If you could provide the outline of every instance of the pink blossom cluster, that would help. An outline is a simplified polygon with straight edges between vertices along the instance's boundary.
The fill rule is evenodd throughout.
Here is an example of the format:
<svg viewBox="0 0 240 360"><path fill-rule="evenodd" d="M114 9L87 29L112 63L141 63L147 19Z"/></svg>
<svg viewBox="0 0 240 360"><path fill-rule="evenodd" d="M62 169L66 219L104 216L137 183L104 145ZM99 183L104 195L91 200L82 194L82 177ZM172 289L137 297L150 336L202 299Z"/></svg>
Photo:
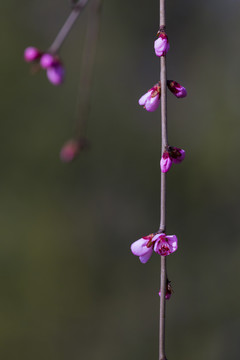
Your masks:
<svg viewBox="0 0 240 360"><path fill-rule="evenodd" d="M178 241L176 235L167 235L164 233L153 233L139 239L131 244L131 250L134 255L138 256L141 263L146 263L150 258L153 252L153 251L162 256L166 256L171 254L177 250L178 246Z"/></svg>
<svg viewBox="0 0 240 360"><path fill-rule="evenodd" d="M162 172L165 173L169 171L173 163L177 164L183 161L185 157L185 151L182 149L176 147L172 147L168 146L167 150L164 151L162 157L160 161L160 167Z"/></svg>
<svg viewBox="0 0 240 360"><path fill-rule="evenodd" d="M139 99L138 103L144 107L147 111L152 112L156 110L160 104L161 89L161 85L159 81L159 83L155 85L146 93ZM169 50L170 47L167 34L166 35L165 30L160 30L157 34L157 38L154 43L155 54L160 57L162 56L166 56L166 54ZM167 83L168 89L178 98L182 98L187 96L187 92L185 88L177 82L172 80L168 80Z"/></svg>
<svg viewBox="0 0 240 360"><path fill-rule="evenodd" d="M160 104L161 88L161 86L160 81L159 83L155 85L146 93L139 99L139 105L142 105L147 111L152 112L156 110ZM171 80L166 82L169 90L178 98L182 98L187 96L187 92L185 88L175 81Z"/></svg>
<svg viewBox="0 0 240 360"><path fill-rule="evenodd" d="M62 83L64 79L65 71L63 66L58 56L50 53L40 51L40 50L34 47L27 47L24 52L24 58L26 62L34 62L39 61L39 63L42 69L46 70L46 74L48 79L52 84L57 86L58 85L62 84Z"/></svg>

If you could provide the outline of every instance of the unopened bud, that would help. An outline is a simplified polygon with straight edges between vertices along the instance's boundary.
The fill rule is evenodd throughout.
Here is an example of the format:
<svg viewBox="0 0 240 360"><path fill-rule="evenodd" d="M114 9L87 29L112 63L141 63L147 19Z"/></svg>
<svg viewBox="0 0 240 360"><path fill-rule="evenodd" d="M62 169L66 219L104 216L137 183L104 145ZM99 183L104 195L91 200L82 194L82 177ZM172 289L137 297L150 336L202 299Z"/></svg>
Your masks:
<svg viewBox="0 0 240 360"><path fill-rule="evenodd" d="M27 62L31 62L36 60L40 58L42 53L41 52L40 50L35 47L27 47L24 52L24 60Z"/></svg>
<svg viewBox="0 0 240 360"><path fill-rule="evenodd" d="M158 39L156 41L155 39L154 46L155 52L157 56L162 57L160 56L165 56L168 51L170 47L168 40L168 38L165 32L163 31L159 31L157 35L158 35Z"/></svg>
<svg viewBox="0 0 240 360"><path fill-rule="evenodd" d="M187 96L187 92L185 88L175 81L171 80L167 80L167 85L170 91L178 98L183 98Z"/></svg>
<svg viewBox="0 0 240 360"><path fill-rule="evenodd" d="M88 147L88 143L87 139L83 138L77 140L76 139L72 139L66 142L63 146L60 152L60 159L64 162L70 162L74 160L76 158L80 151Z"/></svg>

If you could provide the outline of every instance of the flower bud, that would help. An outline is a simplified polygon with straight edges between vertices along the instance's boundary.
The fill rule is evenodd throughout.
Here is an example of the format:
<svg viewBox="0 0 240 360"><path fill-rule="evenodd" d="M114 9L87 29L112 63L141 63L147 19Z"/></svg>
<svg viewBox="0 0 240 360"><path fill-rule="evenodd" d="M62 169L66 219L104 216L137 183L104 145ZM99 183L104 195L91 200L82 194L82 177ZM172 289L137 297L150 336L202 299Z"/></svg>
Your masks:
<svg viewBox="0 0 240 360"><path fill-rule="evenodd" d="M139 99L138 103L140 104L138 105L143 105L143 106L147 111L151 112L155 111L158 107L160 103L160 99L161 91L160 83L158 83Z"/></svg>
<svg viewBox="0 0 240 360"><path fill-rule="evenodd" d="M185 157L185 151L182 149L175 147L169 147L169 150L170 156L172 160L175 164L177 164L183 161Z"/></svg>
<svg viewBox="0 0 240 360"><path fill-rule="evenodd" d="M24 60L27 62L31 62L40 58L41 56L41 54L40 50L34 47L27 47L24 52Z"/></svg>
<svg viewBox="0 0 240 360"><path fill-rule="evenodd" d="M170 91L178 98L183 98L187 96L187 92L185 88L175 81L171 80L167 80L167 85Z"/></svg>
<svg viewBox="0 0 240 360"><path fill-rule="evenodd" d="M168 151L165 151L162 156L162 157L160 161L160 167L162 172L164 173L168 172L171 167L172 163L172 160Z"/></svg>
<svg viewBox="0 0 240 360"><path fill-rule="evenodd" d="M178 164L179 163L183 161L185 157L185 151L182 149L176 147L172 147L168 146L164 152L160 161L160 167L162 172L164 173L168 172L171 167L172 163Z"/></svg>
<svg viewBox="0 0 240 360"><path fill-rule="evenodd" d="M57 64L50 67L46 69L47 77L50 82L54 85L56 86L61 85L64 79L65 71L64 67L59 63L57 63Z"/></svg>
<svg viewBox="0 0 240 360"><path fill-rule="evenodd" d="M168 38L165 32L163 31L159 31L157 35L158 35L158 39L156 41L155 39L154 46L155 52L157 56L162 57L160 56L165 56L168 51L170 47L168 40Z"/></svg>
<svg viewBox="0 0 240 360"><path fill-rule="evenodd" d="M52 66L58 64L56 63L60 63L56 60L56 58L51 54L46 53L42 55L40 60L40 64L43 69L47 69Z"/></svg>
<svg viewBox="0 0 240 360"><path fill-rule="evenodd" d="M74 160L76 158L80 151L88 147L88 143L87 139L83 138L81 138L77 140L76 139L72 139L66 142L62 148L60 152L60 158L62 161L63 162L70 162Z"/></svg>

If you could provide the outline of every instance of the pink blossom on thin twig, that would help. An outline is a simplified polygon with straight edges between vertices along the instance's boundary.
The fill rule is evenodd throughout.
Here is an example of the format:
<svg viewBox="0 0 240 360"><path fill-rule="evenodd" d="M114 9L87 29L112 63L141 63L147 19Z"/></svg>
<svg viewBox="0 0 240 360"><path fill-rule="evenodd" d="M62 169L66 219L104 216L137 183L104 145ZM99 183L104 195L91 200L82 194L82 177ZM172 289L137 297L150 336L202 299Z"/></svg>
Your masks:
<svg viewBox="0 0 240 360"><path fill-rule="evenodd" d="M177 243L178 241L176 235L168 235L168 237L165 233L161 233L156 235L155 235L152 240L154 243L154 251L160 255L163 256L167 256L171 254L176 251L178 247Z"/></svg>
<svg viewBox="0 0 240 360"><path fill-rule="evenodd" d="M172 165L172 163L178 164L179 163L183 161L185 157L185 151L182 149L175 147L171 147L169 146L163 153L162 157L160 161L160 167L162 172L164 173L168 172Z"/></svg>
<svg viewBox="0 0 240 360"><path fill-rule="evenodd" d="M167 80L167 85L170 91L178 98L183 98L187 96L187 92L185 88L181 85L175 81L171 80Z"/></svg>
<svg viewBox="0 0 240 360"><path fill-rule="evenodd" d="M154 44L155 54L160 57L163 56L167 55L166 54L169 50L170 46L168 41L168 37L164 31L159 31L157 35L158 36L157 40L155 40Z"/></svg>
<svg viewBox="0 0 240 360"><path fill-rule="evenodd" d="M160 103L161 88L160 83L159 83L155 85L146 93L139 99L138 103L143 106L146 110L151 112L155 111L158 107Z"/></svg>

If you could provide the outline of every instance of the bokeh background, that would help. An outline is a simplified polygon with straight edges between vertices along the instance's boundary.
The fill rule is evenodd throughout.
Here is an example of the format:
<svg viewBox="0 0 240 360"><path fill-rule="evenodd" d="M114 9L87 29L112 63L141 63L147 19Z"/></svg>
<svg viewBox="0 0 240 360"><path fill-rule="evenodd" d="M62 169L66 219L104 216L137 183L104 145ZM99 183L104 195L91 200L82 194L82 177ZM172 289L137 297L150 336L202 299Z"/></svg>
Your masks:
<svg viewBox="0 0 240 360"><path fill-rule="evenodd" d="M47 82L44 71L31 77L28 64L23 62L23 49L30 45L47 49L69 12L70 1L13 0L0 3L1 31L0 83L1 107L0 244L0 358L10 360L63 360L96 359L101 360L158 359L159 257L155 255L145 266L128 250L131 242L158 229L159 221L159 206L160 112L148 113L137 105L138 98L158 80L159 62L153 51L153 43L158 27L158 1L104 1L100 38L98 45L90 115L87 134L92 146L70 165L59 161L59 151L64 142L73 136L75 103L78 90L82 49L88 13L86 8L61 51L67 74L66 83L57 89ZM167 355L169 359L239 360L240 306L239 297L240 258L239 225L240 168L238 159L240 126L239 117L239 62L240 2L231 0L187 1L167 1L167 25L171 48L168 54L168 77L179 82L188 89L188 98L179 100L169 93L168 99L170 144L186 149L186 159L181 165L173 167L168 175L167 216L167 234L178 234L179 250L168 259L168 274L175 292L167 306Z"/></svg>

